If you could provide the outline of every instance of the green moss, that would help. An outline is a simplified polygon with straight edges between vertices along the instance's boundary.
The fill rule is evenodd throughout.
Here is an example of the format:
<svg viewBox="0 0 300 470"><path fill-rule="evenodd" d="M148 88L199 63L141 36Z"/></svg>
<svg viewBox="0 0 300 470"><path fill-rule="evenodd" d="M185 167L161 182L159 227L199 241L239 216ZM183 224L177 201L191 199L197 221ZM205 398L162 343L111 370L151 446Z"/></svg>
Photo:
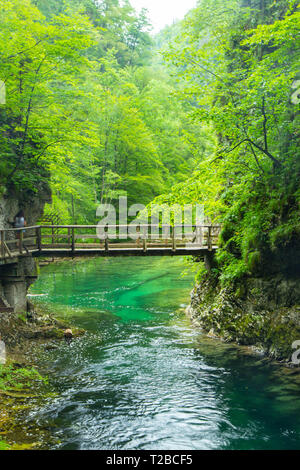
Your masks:
<svg viewBox="0 0 300 470"><path fill-rule="evenodd" d="M9 450L11 447L8 443L2 440L0 440L0 451L5 450Z"/></svg>
<svg viewBox="0 0 300 470"><path fill-rule="evenodd" d="M246 292L245 286L241 285L236 289L235 295L238 299L243 298L245 296Z"/></svg>
<svg viewBox="0 0 300 470"><path fill-rule="evenodd" d="M248 254L248 263L247 263L249 271L252 272L256 272L258 271L260 266L261 266L262 261L262 257L260 252L259 251L255 251Z"/></svg>
<svg viewBox="0 0 300 470"><path fill-rule="evenodd" d="M41 376L36 369L32 368L21 368L17 367L14 363L7 365L0 365L0 392L11 392L29 390L27 389L31 387L38 382L42 383L46 383L47 379Z"/></svg>
<svg viewBox="0 0 300 470"><path fill-rule="evenodd" d="M234 237L234 228L232 224L230 223L225 223L222 228L219 239L221 245L226 245L227 242Z"/></svg>
<svg viewBox="0 0 300 470"><path fill-rule="evenodd" d="M271 355L278 358L290 359L293 353L292 343L300 338L300 329L292 322L285 318L285 316L280 316L275 319L270 316L265 323L264 327L265 333L265 342Z"/></svg>
<svg viewBox="0 0 300 470"><path fill-rule="evenodd" d="M228 287L222 289L220 284L216 285L207 279L198 286L198 296L199 302L195 301L193 306L196 313L196 318L205 332L212 332L226 341L232 341L242 345L255 346L265 350L268 355L276 359L290 361L293 353L292 343L300 338L300 327L292 320L291 309L280 307L275 311L268 309L268 295L265 296L265 310L255 301L257 296L262 294L260 288L256 287L249 288L248 282L240 282L235 289ZM271 284L269 290L273 289Z"/></svg>
<svg viewBox="0 0 300 470"><path fill-rule="evenodd" d="M25 323L27 322L26 315L24 314L18 314L17 318L23 322Z"/></svg>
<svg viewBox="0 0 300 470"><path fill-rule="evenodd" d="M200 283L207 275L207 271L203 262L199 262L198 265L198 269L195 277L195 281L196 283Z"/></svg>

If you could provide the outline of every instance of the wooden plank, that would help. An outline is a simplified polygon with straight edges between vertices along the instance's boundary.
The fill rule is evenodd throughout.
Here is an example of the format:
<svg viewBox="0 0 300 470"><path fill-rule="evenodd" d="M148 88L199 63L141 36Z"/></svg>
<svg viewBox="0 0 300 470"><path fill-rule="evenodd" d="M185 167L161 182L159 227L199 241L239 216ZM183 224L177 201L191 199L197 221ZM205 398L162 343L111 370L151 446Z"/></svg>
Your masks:
<svg viewBox="0 0 300 470"><path fill-rule="evenodd" d="M23 237L23 242L29 241L33 241L32 240L36 241L36 236L33 236L29 237Z"/></svg>
<svg viewBox="0 0 300 470"><path fill-rule="evenodd" d="M164 241L162 241L159 243L154 243L145 239L142 240L146 242L144 246L144 242L139 248L134 242L128 243L113 243L109 242L109 250L114 249L132 249L130 248L142 249L146 245L149 249L152 248L159 248L157 249L163 248L172 249L171 245L165 246ZM70 245L66 243L55 243L53 244L44 244L42 248L46 250L59 248L64 249L70 249ZM76 243L76 248L85 249L89 250L90 249L96 249L101 248L101 244L97 244L95 243L91 244L85 243ZM184 247L190 243L185 241L175 239L176 243L176 249L180 247ZM105 241L102 245L103 249L105 249Z"/></svg>
<svg viewBox="0 0 300 470"><path fill-rule="evenodd" d="M42 225L39 227L47 229L52 228L59 229L66 229L70 228L79 229L96 229L100 227L103 228L110 228L114 229L119 228L127 228L131 226L122 224L120 225L97 225ZM205 228L212 227L219 228L218 224L213 226L208 224L184 224L185 227L194 229L197 226ZM139 224L141 228L145 227L152 228L171 227L167 224ZM181 228L183 225L178 224L173 226L176 228ZM28 229L37 227L27 227ZM18 230L16 229L8 229L11 230Z"/></svg>
<svg viewBox="0 0 300 470"><path fill-rule="evenodd" d="M8 247L6 242L4 242L4 246L7 253L10 258L12 258L13 257L11 252Z"/></svg>
<svg viewBox="0 0 300 470"><path fill-rule="evenodd" d="M17 244L19 240L17 239L6 239L5 243L8 245L13 244L17 245L15 244Z"/></svg>
<svg viewBox="0 0 300 470"><path fill-rule="evenodd" d="M75 239L81 239L85 240L83 239L99 240L99 237L97 235L93 234L76 234L75 237Z"/></svg>
<svg viewBox="0 0 300 470"><path fill-rule="evenodd" d="M42 253L37 252L33 252L33 256L38 256L54 258L57 257L98 257L96 256L104 257L143 256L204 256L205 253L208 253L208 250L203 248L178 248L174 252L171 247L167 248L148 248L146 252L142 249L135 248L125 249L110 249L108 251L101 249L76 249L75 253L68 249L44 249Z"/></svg>
<svg viewBox="0 0 300 470"><path fill-rule="evenodd" d="M53 234L55 235L49 234L43 234L43 238L46 239L51 239L53 244L55 239L65 239L69 240L73 237L71 235L65 234ZM76 235L75 237L77 237ZM92 238L91 236L90 238Z"/></svg>
<svg viewBox="0 0 300 470"><path fill-rule="evenodd" d="M40 253L48 252L50 250L71 250L71 248L69 244L43 244L42 251L41 249Z"/></svg>

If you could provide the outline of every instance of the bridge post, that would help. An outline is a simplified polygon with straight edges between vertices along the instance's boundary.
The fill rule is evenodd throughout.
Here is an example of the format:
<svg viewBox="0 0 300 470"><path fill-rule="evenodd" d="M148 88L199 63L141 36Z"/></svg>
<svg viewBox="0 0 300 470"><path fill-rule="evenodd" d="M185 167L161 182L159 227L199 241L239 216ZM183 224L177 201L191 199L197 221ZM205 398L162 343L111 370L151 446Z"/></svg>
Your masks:
<svg viewBox="0 0 300 470"><path fill-rule="evenodd" d="M75 231L73 227L71 230L71 250L73 254L75 250Z"/></svg>
<svg viewBox="0 0 300 470"><path fill-rule="evenodd" d="M210 225L208 228L208 249L211 253L212 249L212 228Z"/></svg>
<svg viewBox="0 0 300 470"><path fill-rule="evenodd" d="M176 246L175 231L175 226L173 226L172 228L171 226L172 236L172 251L176 251Z"/></svg>
<svg viewBox="0 0 300 470"><path fill-rule="evenodd" d="M5 234L4 230L1 230L1 257L4 258L5 258Z"/></svg>
<svg viewBox="0 0 300 470"><path fill-rule="evenodd" d="M164 230L165 246L166 247L168 247L168 243L169 231L169 227L165 226L167 227L164 227L163 232Z"/></svg>
<svg viewBox="0 0 300 470"><path fill-rule="evenodd" d="M146 252L147 250L147 239L148 231L148 227L144 226L143 229L143 251Z"/></svg>
<svg viewBox="0 0 300 470"><path fill-rule="evenodd" d="M22 254L23 252L23 230L22 230L18 233L20 233L19 244L19 253Z"/></svg>
<svg viewBox="0 0 300 470"><path fill-rule="evenodd" d="M41 231L41 227L37 227L39 228L36 228L36 233L37 247L39 251L40 253L42 249L42 240Z"/></svg>
<svg viewBox="0 0 300 470"><path fill-rule="evenodd" d="M108 238L106 234L105 241L105 251L108 252L109 251L109 247Z"/></svg>
<svg viewBox="0 0 300 470"><path fill-rule="evenodd" d="M202 228L198 226L196 226L196 244L200 246L203 246L202 237Z"/></svg>
<svg viewBox="0 0 300 470"><path fill-rule="evenodd" d="M139 249L140 245L140 238L141 240L140 231L140 225L136 227L136 231L138 235L137 238L137 246Z"/></svg>

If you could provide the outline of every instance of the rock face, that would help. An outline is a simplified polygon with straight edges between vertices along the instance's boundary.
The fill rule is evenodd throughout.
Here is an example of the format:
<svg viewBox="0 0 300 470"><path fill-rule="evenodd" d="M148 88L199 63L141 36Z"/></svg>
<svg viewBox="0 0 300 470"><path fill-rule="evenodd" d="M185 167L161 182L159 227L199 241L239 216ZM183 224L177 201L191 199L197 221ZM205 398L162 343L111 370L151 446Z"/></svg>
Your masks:
<svg viewBox="0 0 300 470"><path fill-rule="evenodd" d="M4 264L0 265L0 310L5 311L4 304L7 308L11 307L14 312L23 312L27 310L27 301L26 297L28 288L36 278L36 268L35 261L30 257L26 257L12 263L8 262ZM51 195L49 187L45 183L40 185L36 192L28 192L20 196L11 191L4 194L0 200L0 228L12 228L12 223L15 216L20 209L24 209L27 225L34 225L41 216L46 202L51 202Z"/></svg>
<svg viewBox="0 0 300 470"><path fill-rule="evenodd" d="M264 278L252 278L244 279L238 286L221 288L218 282L208 277L195 287L192 294L189 312L192 317L205 331L222 338L226 341L255 347L275 359L289 362L294 351L292 346L293 342L300 339L300 278L288 278L282 275L277 275L268 279Z"/></svg>
<svg viewBox="0 0 300 470"><path fill-rule="evenodd" d="M36 192L29 191L21 196L11 191L7 191L0 199L0 228L11 228L11 222L13 221L14 217L20 209L24 210L28 225L33 225L40 217L43 212L44 204L51 201L51 194L50 189L46 183L41 183L37 189L36 187Z"/></svg>

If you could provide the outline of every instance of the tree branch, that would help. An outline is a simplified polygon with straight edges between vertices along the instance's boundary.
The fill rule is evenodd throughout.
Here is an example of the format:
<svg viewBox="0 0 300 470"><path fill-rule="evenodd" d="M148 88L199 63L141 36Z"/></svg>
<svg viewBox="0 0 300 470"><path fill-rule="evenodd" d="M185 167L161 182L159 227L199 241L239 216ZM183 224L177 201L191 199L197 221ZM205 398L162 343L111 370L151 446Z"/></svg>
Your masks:
<svg viewBox="0 0 300 470"><path fill-rule="evenodd" d="M252 145L263 153L270 158L277 167L282 166L282 163L277 159L267 150L266 150L254 142L249 138L245 138L247 139L244 139L232 148L226 152L228 154L235 150L236 149L241 145L246 142L250 143Z"/></svg>
<svg viewBox="0 0 300 470"><path fill-rule="evenodd" d="M30 97L27 108L26 115L25 127L22 142L19 149L19 153L18 160L14 168L10 174L8 175L8 179L11 179L15 173L19 166L23 158L24 154L25 145L27 138L29 123L30 114L32 109L32 104L33 96L37 81L37 77L44 61L46 57L47 56L44 56L35 72L35 77L34 82L31 88L30 95Z"/></svg>
<svg viewBox="0 0 300 470"><path fill-rule="evenodd" d="M262 112L264 119L263 123L264 141L265 150L268 151L268 147L267 132L267 118L265 110L265 96L263 96L262 103Z"/></svg>
<svg viewBox="0 0 300 470"><path fill-rule="evenodd" d="M45 38L43 38L37 41L36 42L34 45L15 54L7 57L3 60L9 60L18 56L19 55L20 55L34 48L41 43L47 36L45 36Z"/></svg>
<svg viewBox="0 0 300 470"><path fill-rule="evenodd" d="M67 142L73 142L73 140L69 139L61 139L50 143L45 146L42 152L35 157L36 158L36 162L38 162L41 156L42 156L46 153L45 152L49 147L58 143Z"/></svg>

